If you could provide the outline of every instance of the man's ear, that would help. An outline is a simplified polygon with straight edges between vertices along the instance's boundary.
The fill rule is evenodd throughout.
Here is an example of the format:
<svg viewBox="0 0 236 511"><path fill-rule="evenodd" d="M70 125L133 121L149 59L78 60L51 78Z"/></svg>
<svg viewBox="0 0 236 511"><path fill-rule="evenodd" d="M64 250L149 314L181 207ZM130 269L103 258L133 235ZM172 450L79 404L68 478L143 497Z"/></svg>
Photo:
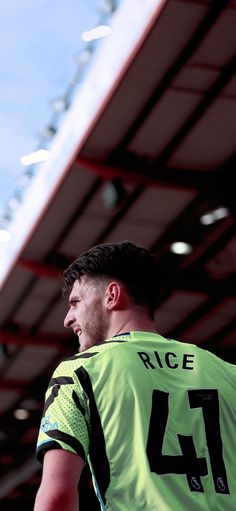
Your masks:
<svg viewBox="0 0 236 511"><path fill-rule="evenodd" d="M122 305L124 301L124 291L122 286L119 282L115 281L113 281L108 284L105 294L105 305L108 310L118 310L122 308Z"/></svg>

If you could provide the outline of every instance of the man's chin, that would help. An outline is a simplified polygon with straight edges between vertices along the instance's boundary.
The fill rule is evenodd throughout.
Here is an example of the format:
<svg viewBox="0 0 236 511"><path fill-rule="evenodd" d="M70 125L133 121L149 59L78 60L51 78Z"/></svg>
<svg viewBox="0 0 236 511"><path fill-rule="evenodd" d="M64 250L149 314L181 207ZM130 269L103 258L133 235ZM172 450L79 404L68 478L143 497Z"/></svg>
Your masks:
<svg viewBox="0 0 236 511"><path fill-rule="evenodd" d="M79 340L78 345L78 352L81 353L87 350L90 346L87 344L89 343L83 342L83 338L82 340L80 336Z"/></svg>
<svg viewBox="0 0 236 511"><path fill-rule="evenodd" d="M95 344L90 338L88 341L88 338L84 339L83 338L81 335L78 339L79 341L78 345L78 349L79 353L85 352L86 351L95 345Z"/></svg>
<svg viewBox="0 0 236 511"><path fill-rule="evenodd" d="M82 344L80 340L78 343L78 352L80 353L84 351L83 345Z"/></svg>

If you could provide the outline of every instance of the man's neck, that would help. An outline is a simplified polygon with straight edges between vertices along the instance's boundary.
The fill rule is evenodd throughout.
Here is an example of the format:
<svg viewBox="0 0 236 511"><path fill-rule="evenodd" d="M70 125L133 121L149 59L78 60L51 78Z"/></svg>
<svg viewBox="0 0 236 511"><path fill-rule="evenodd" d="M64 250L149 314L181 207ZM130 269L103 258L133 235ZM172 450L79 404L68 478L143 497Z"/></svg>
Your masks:
<svg viewBox="0 0 236 511"><path fill-rule="evenodd" d="M134 314L130 315L121 313L116 315L111 323L108 333L108 339L116 335L120 335L125 332L135 331L156 332L154 321L146 315Z"/></svg>

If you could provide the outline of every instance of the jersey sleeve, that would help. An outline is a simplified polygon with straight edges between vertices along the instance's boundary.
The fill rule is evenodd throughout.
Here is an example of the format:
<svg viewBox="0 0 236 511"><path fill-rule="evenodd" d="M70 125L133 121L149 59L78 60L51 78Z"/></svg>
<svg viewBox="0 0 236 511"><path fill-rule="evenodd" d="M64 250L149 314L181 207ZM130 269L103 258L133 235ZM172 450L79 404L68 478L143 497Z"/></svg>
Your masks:
<svg viewBox="0 0 236 511"><path fill-rule="evenodd" d="M69 370L67 363L61 363L53 374L46 392L45 399L44 409L37 442L36 455L39 461L42 462L44 454L48 449L63 449L79 455L86 461L89 448L89 429L86 399L78 381L73 372Z"/></svg>

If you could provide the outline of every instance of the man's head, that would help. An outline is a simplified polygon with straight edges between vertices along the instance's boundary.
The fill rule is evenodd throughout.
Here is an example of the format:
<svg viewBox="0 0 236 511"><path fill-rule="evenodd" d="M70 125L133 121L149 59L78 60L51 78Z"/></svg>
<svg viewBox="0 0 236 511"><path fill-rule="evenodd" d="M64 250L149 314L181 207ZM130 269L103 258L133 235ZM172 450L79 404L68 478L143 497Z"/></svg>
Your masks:
<svg viewBox="0 0 236 511"><path fill-rule="evenodd" d="M73 328L74 332L78 335L80 330L87 339L85 349L105 339L108 330L109 316L113 310L126 309L132 303L133 308L138 307L152 319L160 296L160 278L156 259L145 248L139 247L128 241L124 242L98 245L81 254L64 272L63 294L70 294L70 309L65 320L65 326ZM101 337L95 343L95 336Z"/></svg>

